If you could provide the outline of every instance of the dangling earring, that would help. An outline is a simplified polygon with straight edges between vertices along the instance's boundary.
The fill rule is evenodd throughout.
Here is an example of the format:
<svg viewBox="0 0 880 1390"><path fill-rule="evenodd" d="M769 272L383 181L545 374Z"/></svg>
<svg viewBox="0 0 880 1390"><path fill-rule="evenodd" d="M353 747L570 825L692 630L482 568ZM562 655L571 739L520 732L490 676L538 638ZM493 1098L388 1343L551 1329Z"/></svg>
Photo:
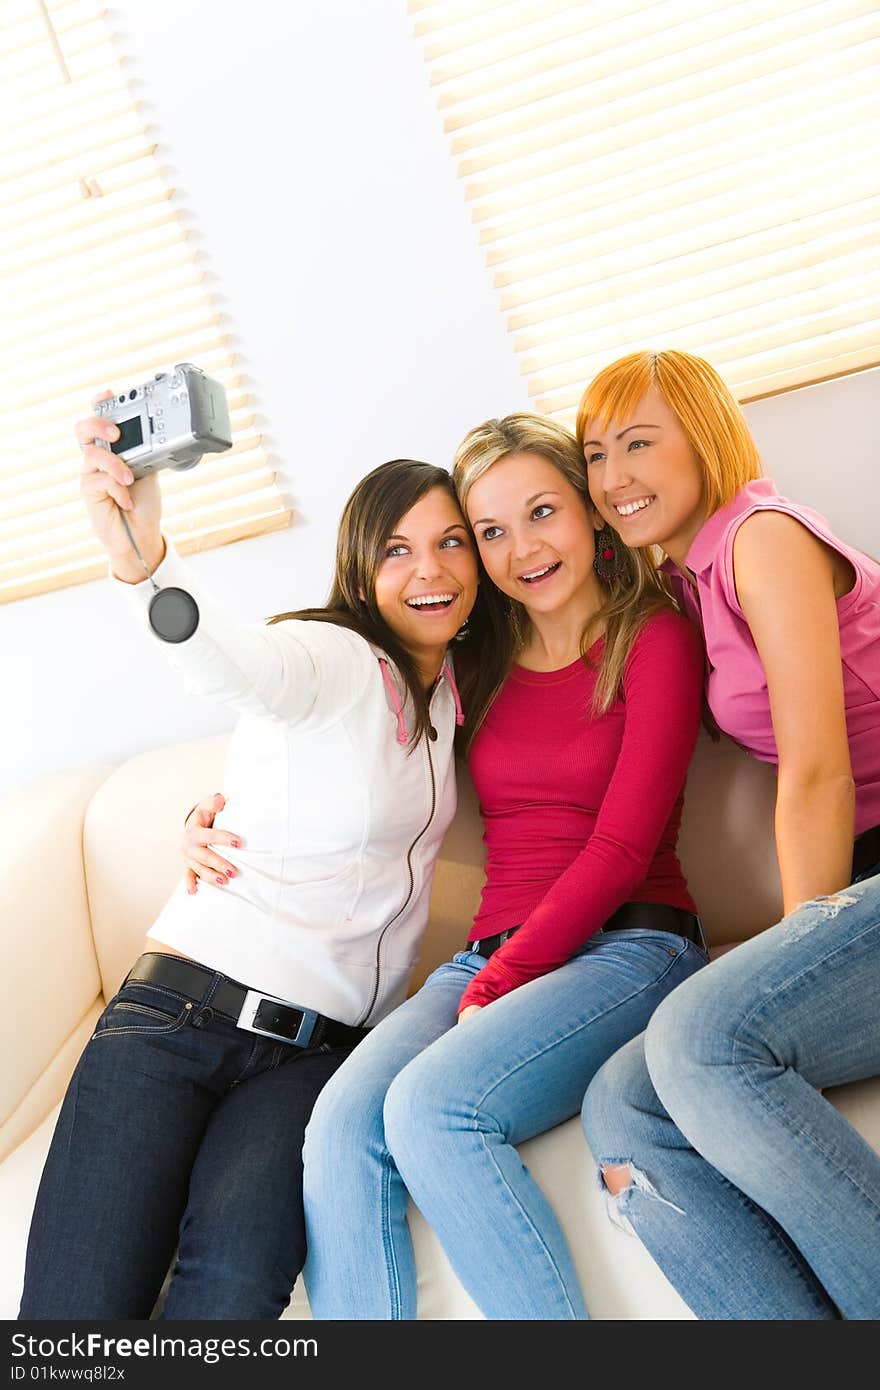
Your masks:
<svg viewBox="0 0 880 1390"><path fill-rule="evenodd" d="M610 584L626 572L626 559L623 544L616 532L607 523L594 533L595 553L593 562L595 571L603 583Z"/></svg>
<svg viewBox="0 0 880 1390"><path fill-rule="evenodd" d="M469 634L469 625L470 619L468 616L455 634L452 640L458 642L465 640Z"/></svg>
<svg viewBox="0 0 880 1390"><path fill-rule="evenodd" d="M524 644L524 636L518 607L515 602L509 601L508 611L510 624L513 636L515 650L519 650Z"/></svg>

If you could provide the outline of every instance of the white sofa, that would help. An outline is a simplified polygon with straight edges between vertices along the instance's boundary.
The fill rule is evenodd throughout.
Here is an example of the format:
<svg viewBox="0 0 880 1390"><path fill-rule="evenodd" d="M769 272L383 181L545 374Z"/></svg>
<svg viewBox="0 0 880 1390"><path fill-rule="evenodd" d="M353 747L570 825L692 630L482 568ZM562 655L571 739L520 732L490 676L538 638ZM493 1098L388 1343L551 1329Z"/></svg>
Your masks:
<svg viewBox="0 0 880 1390"><path fill-rule="evenodd" d="M0 885L5 986L0 1028L3 1063L0 1079L0 1317L11 1318L17 1314L29 1220L60 1100L95 1020L142 948L144 934L181 872L179 845L183 813L200 795L221 788L226 741L222 736L139 754L117 768L92 767L52 776L0 804ZM716 745L702 738L689 773L681 847L684 866L714 949L749 937L778 918L780 897L772 839L773 774L725 740ZM601 1319L688 1319L692 1315L637 1240L610 1223L577 1117L522 1146L522 1156L549 1197L566 1231L592 1315ZM463 777L457 816L446 838L434 882L431 922L412 988L464 942L483 879L481 831L473 790ZM416 1209L409 1208L419 1275L419 1316L428 1319L477 1319L480 1314L456 1280L436 1240ZM829 1097L871 1144L880 1149L880 1080L841 1088ZM285 1317L310 1316L300 1283Z"/></svg>

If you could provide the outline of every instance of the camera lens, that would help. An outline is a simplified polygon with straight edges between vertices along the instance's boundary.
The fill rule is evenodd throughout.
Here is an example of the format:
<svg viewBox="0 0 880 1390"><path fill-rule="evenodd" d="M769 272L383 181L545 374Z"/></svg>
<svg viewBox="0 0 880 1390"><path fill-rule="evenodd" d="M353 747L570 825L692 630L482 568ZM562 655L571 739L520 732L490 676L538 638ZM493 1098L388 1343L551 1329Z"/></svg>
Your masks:
<svg viewBox="0 0 880 1390"><path fill-rule="evenodd" d="M137 389L132 389L129 393L129 399L132 400L136 399L137 395Z"/></svg>
<svg viewBox="0 0 880 1390"><path fill-rule="evenodd" d="M118 400L120 404L124 403L126 398L124 394L120 395L119 394Z"/></svg>

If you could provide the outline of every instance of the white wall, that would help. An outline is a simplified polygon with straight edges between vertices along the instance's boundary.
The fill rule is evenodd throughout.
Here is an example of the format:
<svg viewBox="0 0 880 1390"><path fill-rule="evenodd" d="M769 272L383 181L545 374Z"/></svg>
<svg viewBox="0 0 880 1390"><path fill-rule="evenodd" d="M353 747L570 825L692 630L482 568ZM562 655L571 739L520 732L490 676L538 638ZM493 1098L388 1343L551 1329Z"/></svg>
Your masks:
<svg viewBox="0 0 880 1390"><path fill-rule="evenodd" d="M338 513L356 479L385 458L407 455L449 464L455 443L477 420L529 405L458 181L403 0L249 0L149 0L116 0L110 13L121 51L135 55L132 76L231 328L270 452L297 517L290 531L209 552L193 561L204 581L251 617L322 600L326 591ZM0 794L54 770L89 762L115 762L140 749L229 727L226 713L185 697L164 665L159 645L136 633L105 581L0 607L0 644L6 675L0 691L3 736ZM820 509L853 543L880 553L880 495L873 437L880 373L872 372L758 403L747 410L766 461L784 491Z"/></svg>

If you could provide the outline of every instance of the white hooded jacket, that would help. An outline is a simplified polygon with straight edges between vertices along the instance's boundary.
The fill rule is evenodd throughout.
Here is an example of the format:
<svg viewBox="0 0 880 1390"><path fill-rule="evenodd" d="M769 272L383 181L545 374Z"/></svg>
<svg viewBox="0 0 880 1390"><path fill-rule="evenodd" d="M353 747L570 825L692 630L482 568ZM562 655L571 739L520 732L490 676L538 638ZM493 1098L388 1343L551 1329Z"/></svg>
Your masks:
<svg viewBox="0 0 880 1390"><path fill-rule="evenodd" d="M227 806L214 824L239 831L243 847L222 852L240 871L224 888L203 879L195 896L178 887L150 930L150 936L250 987L353 1025L373 1025L403 1000L426 924L433 865L456 806L453 736L462 711L448 662L429 702L434 736L410 749L405 740L406 687L395 668L359 634L321 621L290 620L266 627L239 622L201 591L188 567L170 547L154 578L159 587L178 586L193 594L201 614L194 637L165 649L191 691L229 704L241 713L231 738L223 785ZM147 580L137 585L119 584L144 617L154 590Z"/></svg>

